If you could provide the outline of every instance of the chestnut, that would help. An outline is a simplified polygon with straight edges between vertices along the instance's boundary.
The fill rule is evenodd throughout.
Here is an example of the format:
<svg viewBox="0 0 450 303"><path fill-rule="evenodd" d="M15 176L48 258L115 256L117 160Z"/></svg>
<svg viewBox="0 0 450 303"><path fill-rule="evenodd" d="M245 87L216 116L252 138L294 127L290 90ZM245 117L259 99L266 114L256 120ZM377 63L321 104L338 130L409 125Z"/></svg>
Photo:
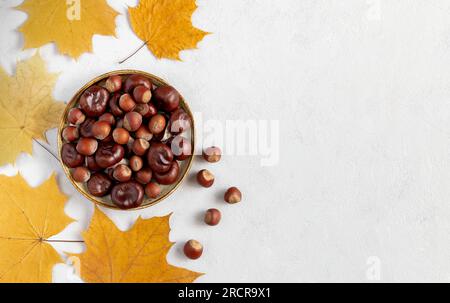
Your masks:
<svg viewBox="0 0 450 303"><path fill-rule="evenodd" d="M201 243L195 240L190 240L185 243L183 251L186 256L187 257L194 260L200 258L203 252L203 247Z"/></svg>
<svg viewBox="0 0 450 303"><path fill-rule="evenodd" d="M154 199L158 197L161 193L161 190L160 185L154 182L151 182L147 184L145 188L145 193L149 198Z"/></svg>
<svg viewBox="0 0 450 303"><path fill-rule="evenodd" d="M152 171L150 168L146 167L137 172L135 176L135 180L140 183L144 185L149 183L151 181L152 177Z"/></svg>
<svg viewBox="0 0 450 303"><path fill-rule="evenodd" d="M218 209L212 208L213 209L208 209L205 214L204 221L207 224L211 226L215 226L218 225L221 219L221 213Z"/></svg>
<svg viewBox="0 0 450 303"><path fill-rule="evenodd" d="M93 137L92 127L96 121L94 119L88 118L90 119L86 119L80 126L79 131L82 137L90 138Z"/></svg>
<svg viewBox="0 0 450 303"><path fill-rule="evenodd" d="M129 132L126 129L122 128L116 128L113 132L113 138L116 143L121 144L127 144L130 138Z"/></svg>
<svg viewBox="0 0 450 303"><path fill-rule="evenodd" d="M145 118L148 118L153 116L157 114L158 112L154 104L150 103L148 103L149 108L148 112L145 116Z"/></svg>
<svg viewBox="0 0 450 303"><path fill-rule="evenodd" d="M135 137L139 139L143 139L147 141L149 141L153 138L153 134L151 133L146 125L141 125L141 126L135 133Z"/></svg>
<svg viewBox="0 0 450 303"><path fill-rule="evenodd" d="M178 178L180 169L177 161L173 161L171 166L167 172L163 173L159 173L155 172L154 176L156 181L161 184L164 185L170 185L174 183L175 183Z"/></svg>
<svg viewBox="0 0 450 303"><path fill-rule="evenodd" d="M147 160L148 164L153 171L159 173L165 173L170 169L172 165L172 161L174 160L174 156L170 148L166 145L162 143L152 143L148 152L147 156Z"/></svg>
<svg viewBox="0 0 450 303"><path fill-rule="evenodd" d="M184 132L189 129L190 129L191 125L191 119L190 117L183 109L179 108L172 113L169 119L168 126L169 131L173 134L179 134Z"/></svg>
<svg viewBox="0 0 450 303"><path fill-rule="evenodd" d="M98 121L94 123L92 127L92 133L95 138L101 140L103 140L109 136L111 131L111 126L108 122L104 121Z"/></svg>
<svg viewBox="0 0 450 303"><path fill-rule="evenodd" d="M105 86L107 90L111 93L112 93L116 92L120 90L122 86L122 80L121 76L117 75L111 75L106 81Z"/></svg>
<svg viewBox="0 0 450 303"><path fill-rule="evenodd" d="M124 112L119 106L119 102L121 95L117 93L113 95L109 101L109 106L112 114L117 117L121 117L124 113Z"/></svg>
<svg viewBox="0 0 450 303"><path fill-rule="evenodd" d="M106 113L100 116L98 121L103 121L107 122L110 126L114 126L116 122L114 115L111 113Z"/></svg>
<svg viewBox="0 0 450 303"><path fill-rule="evenodd" d="M148 88L142 85L135 87L133 91L133 96L136 102L139 103L144 103L144 104L149 102L152 96L151 90Z"/></svg>
<svg viewBox="0 0 450 303"><path fill-rule="evenodd" d="M87 157L86 158L86 164L90 171L91 170L93 172L100 171L102 169L95 161L95 157L93 156L89 156Z"/></svg>
<svg viewBox="0 0 450 303"><path fill-rule="evenodd" d="M124 148L121 145L112 143L106 143L100 145L96 153L95 154L95 160L98 165L102 168L107 168L112 166L118 163L124 158L125 152Z"/></svg>
<svg viewBox="0 0 450 303"><path fill-rule="evenodd" d="M120 97L119 101L119 105L121 109L125 112L129 112L133 111L136 106L136 104L129 94L124 94Z"/></svg>
<svg viewBox="0 0 450 303"><path fill-rule="evenodd" d="M176 89L170 86L161 86L157 88L156 88L153 93L153 99L155 100L157 107L164 110L164 111L171 112L175 110L179 107L180 99L180 95Z"/></svg>
<svg viewBox="0 0 450 303"><path fill-rule="evenodd" d="M82 183L87 182L90 178L90 172L88 168L81 166L72 170L72 177L75 182Z"/></svg>
<svg viewBox="0 0 450 303"><path fill-rule="evenodd" d="M129 131L133 132L137 131L142 124L142 117L139 113L135 112L130 112L125 115L124 120L123 127Z"/></svg>
<svg viewBox="0 0 450 303"><path fill-rule="evenodd" d="M124 91L128 93L132 93L136 86L143 86L151 90L153 89L153 85L149 79L143 76L136 74L132 75L131 75L126 79L124 87Z"/></svg>
<svg viewBox="0 0 450 303"><path fill-rule="evenodd" d="M109 98L109 92L105 88L95 85L88 88L81 96L79 102L81 108L85 113L89 117L98 117L102 115L106 110Z"/></svg>
<svg viewBox="0 0 450 303"><path fill-rule="evenodd" d="M62 135L63 139L69 142L71 142L76 141L79 137L79 133L78 128L77 128L73 126L69 126L63 129Z"/></svg>
<svg viewBox="0 0 450 303"><path fill-rule="evenodd" d="M66 143L62 145L61 155L61 159L65 165L71 168L74 168L83 165L85 161L85 157L77 152L75 145L70 143Z"/></svg>
<svg viewBox="0 0 450 303"><path fill-rule="evenodd" d="M80 138L80 139L77 144L76 148L78 152L82 155L86 156L90 156L94 154L96 151L98 147L98 143L97 140L90 138Z"/></svg>
<svg viewBox="0 0 450 303"><path fill-rule="evenodd" d="M183 161L189 158L192 154L192 147L190 141L185 138L181 136L171 137L167 142L167 143L171 149L174 155L176 160Z"/></svg>
<svg viewBox="0 0 450 303"><path fill-rule="evenodd" d="M224 200L228 203L230 204L234 204L240 202L242 198L242 195L239 189L235 187L231 187L225 192L224 196Z"/></svg>
<svg viewBox="0 0 450 303"><path fill-rule="evenodd" d="M211 163L215 163L219 161L220 161L222 152L220 148L219 147L211 146L213 147L209 147L203 150L203 158L207 161Z"/></svg>
<svg viewBox="0 0 450 303"><path fill-rule="evenodd" d="M143 187L139 184L135 182L129 181L131 182L120 183L114 186L111 192L111 199L113 203L117 206L122 209L128 209L137 207L141 205L143 201L144 195L144 191Z"/></svg>
<svg viewBox="0 0 450 303"><path fill-rule="evenodd" d="M68 122L75 125L79 125L85 121L86 117L84 113L78 108L72 108L68 113Z"/></svg>
<svg viewBox="0 0 450 303"><path fill-rule="evenodd" d="M215 178L213 174L208 170L206 169L202 169L204 170L200 170L197 174L197 180L200 185L207 188L211 187L213 185Z"/></svg>
<svg viewBox="0 0 450 303"><path fill-rule="evenodd" d="M132 171L128 166L124 164L119 164L121 165L117 165L114 169L113 174L114 179L120 182L125 182L130 180L132 175Z"/></svg>
<svg viewBox="0 0 450 303"><path fill-rule="evenodd" d="M148 125L148 127L151 133L155 135L162 133L165 129L166 125L166 120L163 114L158 114L150 118Z"/></svg>
<svg viewBox="0 0 450 303"><path fill-rule="evenodd" d="M141 170L143 166L143 159L140 157L135 155L131 157L129 161L129 164L132 171L136 172Z"/></svg>
<svg viewBox="0 0 450 303"><path fill-rule="evenodd" d="M91 176L91 177L87 183L87 188L89 193L96 197L103 197L107 195L110 191L113 184L110 178L106 174L102 173L95 173L95 174Z"/></svg>

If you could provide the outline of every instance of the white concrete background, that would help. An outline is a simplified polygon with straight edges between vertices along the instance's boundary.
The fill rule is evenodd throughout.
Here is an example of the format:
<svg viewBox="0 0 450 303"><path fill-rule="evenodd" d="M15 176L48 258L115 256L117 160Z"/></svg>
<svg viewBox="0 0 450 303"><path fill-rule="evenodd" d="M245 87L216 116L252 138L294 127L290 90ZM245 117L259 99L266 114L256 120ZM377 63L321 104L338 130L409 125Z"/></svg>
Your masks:
<svg viewBox="0 0 450 303"><path fill-rule="evenodd" d="M199 8L192 19L195 25L212 33L199 44L199 50L182 52L183 62L156 59L145 49L121 66L116 63L142 44L129 27L126 11L127 5L136 6L137 0L108 0L121 14L117 19L117 37L94 36L94 53L85 54L77 61L60 55L51 43L39 49L50 70L61 74L54 90L54 98L67 101L89 78L114 69L135 68L151 72L165 78L181 91L195 111L202 112L204 119L269 119L280 120L280 162L274 167L260 167L260 157L227 156L220 164L208 166L219 177L212 190L202 190L190 180L169 199L161 204L143 211L130 213L106 211L119 228L124 230L130 227L139 214L146 218L172 213L170 240L178 242L168 255L169 263L207 273L197 282L328 282L369 281L367 259L374 255L380 262L381 280L386 282L415 281L450 281L450 156L450 2L445 0L281 0L198 0ZM40 185L55 170L58 174L62 190L70 196L66 209L67 214L78 220L57 237L78 239L88 224L94 207L70 186L56 161L35 144L34 155L19 155L16 166L3 167L0 172L10 174L21 173L32 186ZM34 50L22 52L23 39L16 30L27 16L10 8L23 1L5 0L0 3L0 63L10 73L14 73L17 61L30 57ZM204 256L198 261L186 261L181 252L182 243L189 238L199 239L205 246ZM237 185L243 190L244 202L233 206L222 203L220 196L227 185ZM218 206L223 212L223 221L217 228L206 227L201 221L203 210ZM62 264L54 268L54 282L80 281L70 273L70 267ZM81 245L57 245L59 251L81 252ZM56 132L51 130L47 136L55 149ZM204 162L196 161L192 173L206 166Z"/></svg>

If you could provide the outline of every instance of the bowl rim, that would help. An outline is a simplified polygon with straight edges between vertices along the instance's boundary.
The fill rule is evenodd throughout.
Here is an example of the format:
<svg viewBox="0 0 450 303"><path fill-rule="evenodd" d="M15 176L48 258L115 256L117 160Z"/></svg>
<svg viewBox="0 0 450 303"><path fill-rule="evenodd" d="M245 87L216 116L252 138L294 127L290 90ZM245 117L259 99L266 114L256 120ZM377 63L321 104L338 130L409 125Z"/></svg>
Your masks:
<svg viewBox="0 0 450 303"><path fill-rule="evenodd" d="M58 130L58 157L65 174L76 190L89 200L97 205L111 209L123 211L135 211L144 209L155 205L163 201L176 191L186 178L193 164L195 147L195 125L194 116L189 106L180 92L180 94L182 107L190 117L192 121L191 126L191 140L192 152L189 158L183 162L188 161L187 167L179 180L164 194L145 205L129 209L122 209L112 204L107 203L100 198L95 197L86 192L78 183L73 180L70 172L70 168L65 165L62 160L62 146L64 143L62 139L62 134L63 130L67 124L66 118L69 110L73 108L78 101L80 96L86 89L107 78L113 75L120 75L139 74L144 76L150 78L152 82L158 85L170 85L166 80L147 72L138 70L128 69L123 69L105 73L96 77L88 82L79 89L67 103L60 119Z"/></svg>

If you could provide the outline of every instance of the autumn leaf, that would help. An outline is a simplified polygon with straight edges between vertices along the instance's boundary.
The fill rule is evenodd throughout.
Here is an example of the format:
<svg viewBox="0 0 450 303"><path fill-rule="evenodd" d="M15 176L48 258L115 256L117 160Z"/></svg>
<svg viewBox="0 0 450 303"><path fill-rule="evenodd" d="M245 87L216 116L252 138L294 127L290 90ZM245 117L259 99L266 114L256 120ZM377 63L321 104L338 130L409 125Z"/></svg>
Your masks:
<svg viewBox="0 0 450 303"><path fill-rule="evenodd" d="M16 8L28 14L28 19L19 31L23 33L25 42L24 48L37 48L54 41L61 53L77 58L83 53L92 51L92 38L94 34L115 36L115 19L118 13L109 6L105 0L91 0L87 1L75 0L68 1L62 0L44 0L40 1L32 0L26 0Z"/></svg>
<svg viewBox="0 0 450 303"><path fill-rule="evenodd" d="M83 236L87 249L82 255L74 255L80 259L81 278L86 282L114 282L136 283L145 282L192 282L202 274L169 265L166 260L166 255L173 244L167 239L170 231L169 220L170 216L158 217L146 220L139 218L131 230L124 232L120 231L108 217L97 209L94 214L90 227Z"/></svg>
<svg viewBox="0 0 450 303"><path fill-rule="evenodd" d="M72 221L64 212L64 204L67 199L59 190L54 176L37 188L31 188L20 175L13 177L0 176L0 282L52 282L52 269L55 264L62 261L60 256L50 244L48 239L60 232Z"/></svg>
<svg viewBox="0 0 450 303"><path fill-rule="evenodd" d="M207 33L194 27L191 22L191 17L197 6L194 0L140 0L138 7L129 9L131 23L134 31L140 39L147 42L147 46L157 58L167 58L180 60L179 56L179 52L186 49L196 48L198 42L202 40Z"/></svg>
<svg viewBox="0 0 450 303"><path fill-rule="evenodd" d="M32 138L41 139L45 139L45 131L50 128L56 127L65 106L62 102L55 102L52 96L52 91L57 75L47 74L44 61L37 55L36 55L27 61L18 63L15 77L10 77L4 70L0 68L0 91L2 92L0 96L0 166L13 162L20 152L32 153Z"/></svg>

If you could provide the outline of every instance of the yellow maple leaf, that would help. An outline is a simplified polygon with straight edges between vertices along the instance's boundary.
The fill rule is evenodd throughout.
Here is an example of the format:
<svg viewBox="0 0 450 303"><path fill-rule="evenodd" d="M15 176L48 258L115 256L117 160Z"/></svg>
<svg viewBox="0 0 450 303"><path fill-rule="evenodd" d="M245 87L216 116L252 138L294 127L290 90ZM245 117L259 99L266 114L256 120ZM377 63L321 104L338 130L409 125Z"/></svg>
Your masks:
<svg viewBox="0 0 450 303"><path fill-rule="evenodd" d="M173 244L169 241L168 236L170 231L169 220L170 216L158 217L146 220L139 218L133 227L127 232L120 231L108 217L97 209L94 214L90 227L83 235L87 250L83 254L73 255L80 259L81 278L86 282L92 282L97 283L102 282L113 283L122 282L126 283L157 282L191 282L203 274L169 265L166 260L167 253Z"/></svg>
<svg viewBox="0 0 450 303"><path fill-rule="evenodd" d="M92 51L92 38L94 34L115 36L115 19L118 13L109 6L105 0L91 0L87 1L75 0L70 1L60 0L44 0L40 1L32 0L27 0L16 8L29 14L26 23L18 30L24 34L25 43L24 48L36 48L51 42L55 42L61 53L77 58L83 53Z"/></svg>
<svg viewBox="0 0 450 303"><path fill-rule="evenodd" d="M56 75L46 73L45 64L38 54L27 61L18 63L15 77L11 77L0 67L0 166L13 162L20 152L32 153L32 138L41 139L45 139L44 132L50 128L56 127L58 123L65 106L62 102L55 102L52 96L52 90L56 79Z"/></svg>
<svg viewBox="0 0 450 303"><path fill-rule="evenodd" d="M20 175L13 177L0 176L0 282L52 282L52 269L55 264L62 261L60 256L49 243L48 239L60 232L72 221L64 212L64 203L68 198L59 191L54 175L39 188L31 188Z"/></svg>
<svg viewBox="0 0 450 303"><path fill-rule="evenodd" d="M157 58L167 58L180 60L179 53L182 50L196 48L198 42L202 40L207 33L192 26L191 17L197 6L194 0L140 0L138 7L129 9L131 23L134 31L140 39L147 42L147 46Z"/></svg>

